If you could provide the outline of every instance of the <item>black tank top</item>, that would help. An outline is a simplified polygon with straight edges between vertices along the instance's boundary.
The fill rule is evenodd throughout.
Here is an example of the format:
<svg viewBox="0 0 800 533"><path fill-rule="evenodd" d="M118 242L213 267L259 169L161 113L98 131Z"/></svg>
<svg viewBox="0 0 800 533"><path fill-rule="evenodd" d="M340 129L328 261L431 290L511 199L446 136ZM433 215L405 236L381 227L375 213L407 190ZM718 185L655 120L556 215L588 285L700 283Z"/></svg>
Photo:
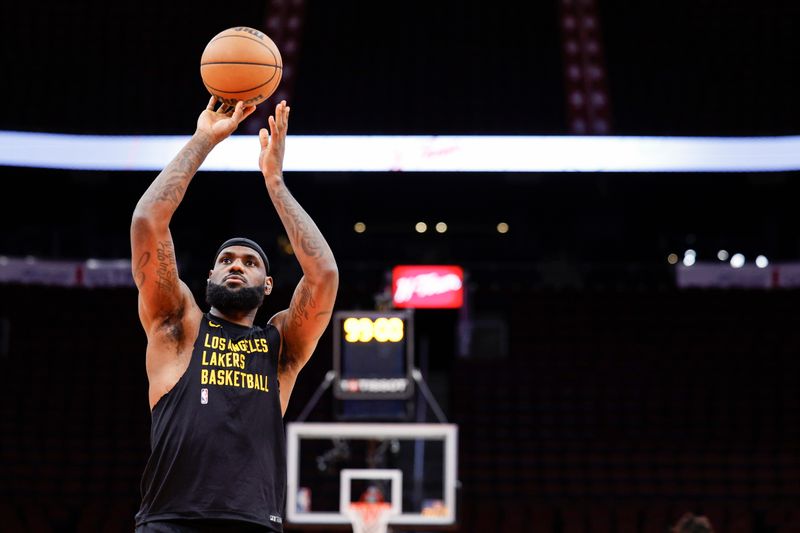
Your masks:
<svg viewBox="0 0 800 533"><path fill-rule="evenodd" d="M285 441L277 376L280 334L272 325L248 328L207 314L203 317L188 368L172 390L159 399L152 412L151 453L141 482L142 504L136 516L136 526L156 520L205 518L241 520L260 524L281 532L286 488Z"/></svg>

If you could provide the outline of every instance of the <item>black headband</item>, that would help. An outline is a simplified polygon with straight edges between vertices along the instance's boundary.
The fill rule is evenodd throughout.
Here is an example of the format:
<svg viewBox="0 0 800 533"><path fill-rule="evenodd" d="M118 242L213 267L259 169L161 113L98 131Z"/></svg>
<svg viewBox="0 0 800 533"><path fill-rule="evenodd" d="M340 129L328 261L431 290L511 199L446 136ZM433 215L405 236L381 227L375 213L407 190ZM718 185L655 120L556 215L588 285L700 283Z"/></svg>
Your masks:
<svg viewBox="0 0 800 533"><path fill-rule="evenodd" d="M254 241L243 237L238 237L229 239L222 244L217 251L215 256L215 260L225 248L232 246L244 246L252 249L258 253L265 266L266 273L269 274L270 270L269 262L265 253L261 247Z"/></svg>

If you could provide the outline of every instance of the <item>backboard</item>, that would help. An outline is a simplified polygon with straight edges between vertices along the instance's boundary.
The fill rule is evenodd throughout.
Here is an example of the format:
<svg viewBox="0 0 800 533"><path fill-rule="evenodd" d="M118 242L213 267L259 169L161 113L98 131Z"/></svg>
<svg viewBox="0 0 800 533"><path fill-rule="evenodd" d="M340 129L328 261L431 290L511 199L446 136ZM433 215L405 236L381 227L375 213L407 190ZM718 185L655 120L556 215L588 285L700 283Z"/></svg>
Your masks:
<svg viewBox="0 0 800 533"><path fill-rule="evenodd" d="M399 526L431 525L452 526L456 521L457 447L458 428L452 424L379 423L289 423L287 429L288 488L286 517L291 524L349 524L350 520L344 511L352 501L370 501L375 497L390 504L394 510L388 524Z"/></svg>

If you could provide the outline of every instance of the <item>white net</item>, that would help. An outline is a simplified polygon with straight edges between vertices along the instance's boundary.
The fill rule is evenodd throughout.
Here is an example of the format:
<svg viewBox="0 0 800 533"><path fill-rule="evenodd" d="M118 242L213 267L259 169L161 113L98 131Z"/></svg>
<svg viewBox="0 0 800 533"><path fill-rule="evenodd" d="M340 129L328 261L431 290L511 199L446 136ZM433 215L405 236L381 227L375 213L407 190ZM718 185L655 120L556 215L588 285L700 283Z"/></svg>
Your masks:
<svg viewBox="0 0 800 533"><path fill-rule="evenodd" d="M386 533L388 529L388 521L392 514L392 508L391 504L383 502L352 502L349 506L347 514L353 526L353 533Z"/></svg>

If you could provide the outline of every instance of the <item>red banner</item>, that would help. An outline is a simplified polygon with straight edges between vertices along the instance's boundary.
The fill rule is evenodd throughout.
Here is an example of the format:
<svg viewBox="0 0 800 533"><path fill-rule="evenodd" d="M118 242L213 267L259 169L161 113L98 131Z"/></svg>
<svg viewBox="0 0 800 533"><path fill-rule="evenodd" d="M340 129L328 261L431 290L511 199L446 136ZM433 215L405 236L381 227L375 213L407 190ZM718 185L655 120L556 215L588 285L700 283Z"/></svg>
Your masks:
<svg viewBox="0 0 800 533"><path fill-rule="evenodd" d="M399 308L460 308L463 303L463 270L460 266L440 265L401 265L393 268L392 291L394 305Z"/></svg>

